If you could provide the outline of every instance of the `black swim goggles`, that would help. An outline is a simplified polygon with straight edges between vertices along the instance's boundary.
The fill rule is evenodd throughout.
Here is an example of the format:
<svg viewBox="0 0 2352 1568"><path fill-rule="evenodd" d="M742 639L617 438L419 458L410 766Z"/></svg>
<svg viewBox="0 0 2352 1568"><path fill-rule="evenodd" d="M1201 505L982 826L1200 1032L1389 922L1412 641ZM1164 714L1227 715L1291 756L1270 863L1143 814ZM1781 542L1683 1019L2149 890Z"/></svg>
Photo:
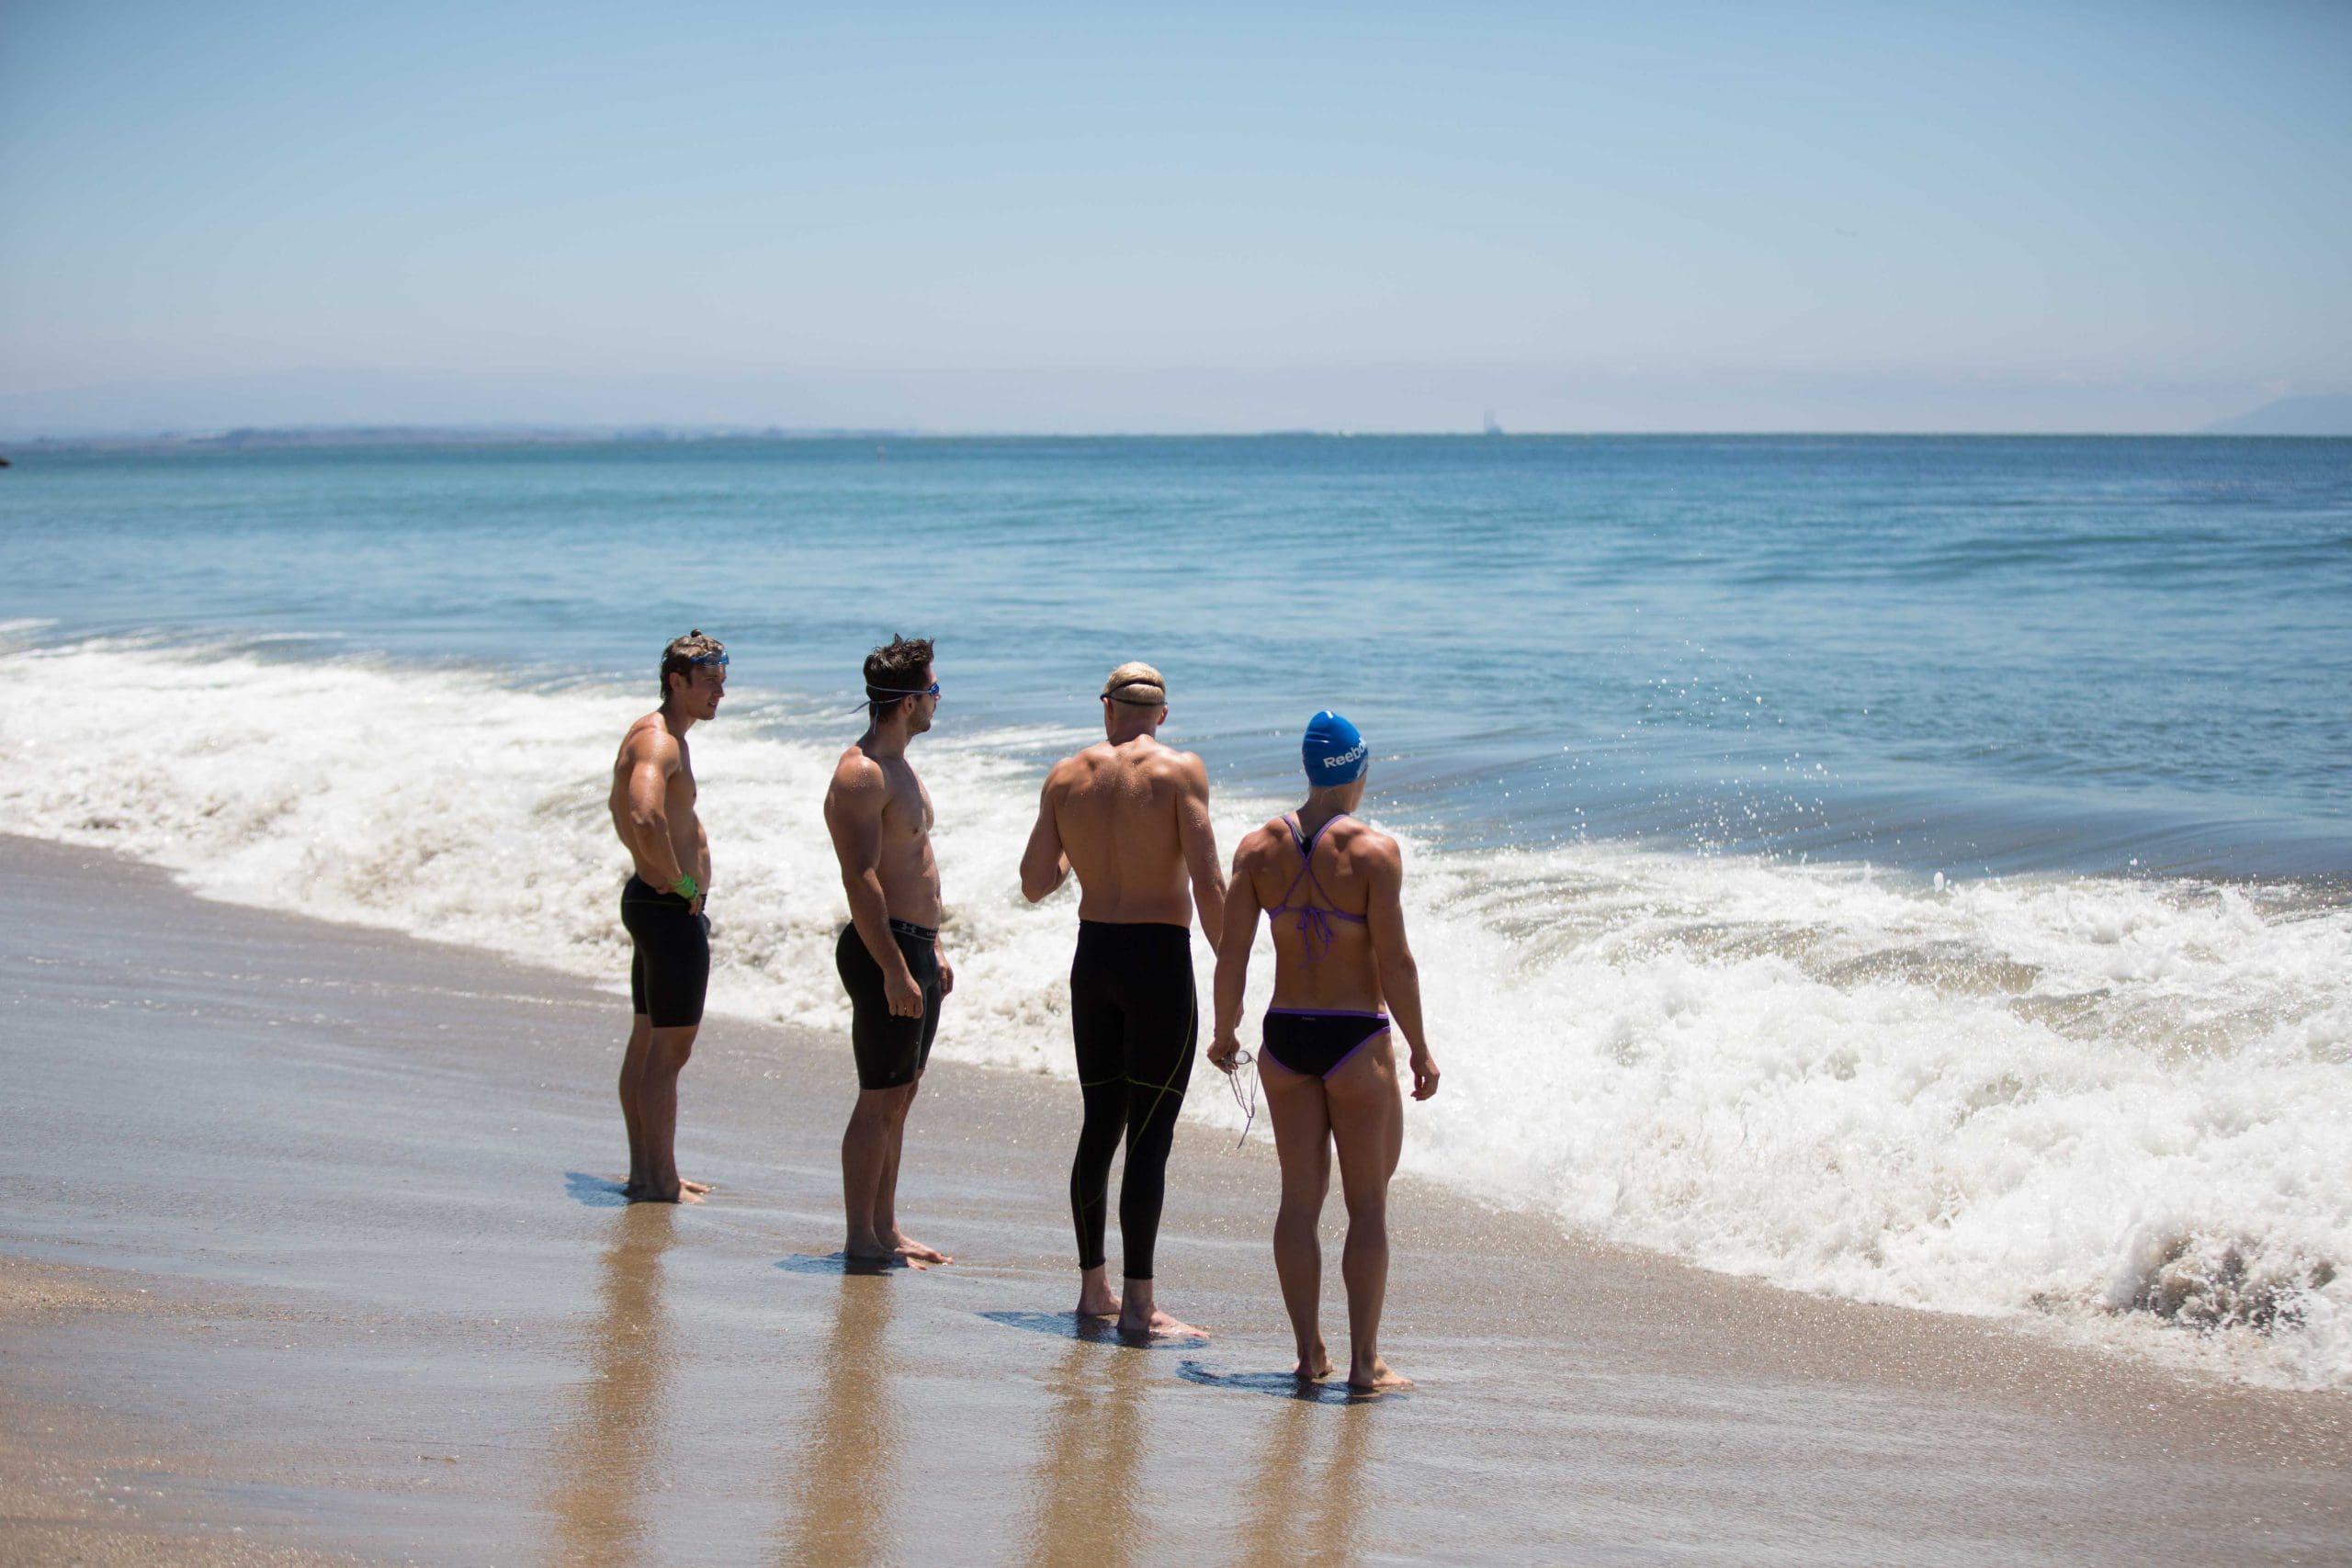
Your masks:
<svg viewBox="0 0 2352 1568"><path fill-rule="evenodd" d="M943 693L940 682L934 681L923 689L895 689L866 686L867 697L848 711L854 711L889 698L905 696L939 698Z"/></svg>

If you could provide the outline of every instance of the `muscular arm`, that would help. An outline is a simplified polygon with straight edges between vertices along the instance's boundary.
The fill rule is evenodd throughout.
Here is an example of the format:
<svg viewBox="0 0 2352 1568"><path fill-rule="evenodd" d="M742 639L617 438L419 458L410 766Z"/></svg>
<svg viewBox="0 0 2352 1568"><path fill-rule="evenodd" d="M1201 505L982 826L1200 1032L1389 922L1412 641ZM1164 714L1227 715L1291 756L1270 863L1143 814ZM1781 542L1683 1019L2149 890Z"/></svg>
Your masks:
<svg viewBox="0 0 2352 1568"><path fill-rule="evenodd" d="M889 929L888 904L879 871L883 844L883 811L888 796L888 784L879 767L863 756L845 759L837 769L825 812L853 920L861 940L882 972L896 1013L902 995L915 995L917 1013L921 1011L920 991Z"/></svg>
<svg viewBox="0 0 2352 1568"><path fill-rule="evenodd" d="M1395 1025L1408 1042L1416 1100L1426 1100L1436 1092L1440 1074L1425 1040L1417 964L1407 940L1401 902L1402 869L1401 853L1392 841L1370 859L1372 894L1366 916L1383 996Z"/></svg>
<svg viewBox="0 0 2352 1568"><path fill-rule="evenodd" d="M664 891L673 886L686 869L679 863L670 832L667 807L667 784L679 766L679 751L674 739L649 726L627 741L628 780L627 823L632 850L642 864L654 870Z"/></svg>
<svg viewBox="0 0 2352 1568"><path fill-rule="evenodd" d="M1180 775L1181 784L1177 806L1180 841L1204 933L1211 935L1222 950L1227 886L1219 863L1209 809L1209 789L1204 765L1197 756L1186 755Z"/></svg>
<svg viewBox="0 0 2352 1568"><path fill-rule="evenodd" d="M1262 907L1245 863L1250 852L1247 839L1237 852L1231 886L1223 893L1214 984L1215 1032L1209 1055L1213 1064L1230 1071L1229 1063L1238 1049L1238 1032L1244 1009L1248 968Z"/></svg>
<svg viewBox="0 0 2352 1568"><path fill-rule="evenodd" d="M1069 864L1060 838L1055 814L1057 776L1061 771L1058 764L1048 774L1041 794L1039 814L1021 863L1022 891L1025 899L1033 904L1040 902L1058 889L1069 874Z"/></svg>

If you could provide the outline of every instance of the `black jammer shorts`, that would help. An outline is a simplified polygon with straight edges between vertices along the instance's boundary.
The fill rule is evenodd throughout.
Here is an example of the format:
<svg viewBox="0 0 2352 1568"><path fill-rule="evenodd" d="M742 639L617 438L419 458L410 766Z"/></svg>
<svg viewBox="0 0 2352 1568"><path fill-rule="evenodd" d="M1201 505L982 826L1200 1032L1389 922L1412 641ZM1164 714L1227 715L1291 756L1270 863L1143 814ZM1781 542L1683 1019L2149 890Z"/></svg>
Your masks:
<svg viewBox="0 0 2352 1568"><path fill-rule="evenodd" d="M705 1008L710 964L707 917L694 911L688 900L675 893L657 889L634 874L621 891L621 919L632 940L631 990L633 1012L649 1016L653 1028L698 1026Z"/></svg>
<svg viewBox="0 0 2352 1568"><path fill-rule="evenodd" d="M923 1072L939 1024L942 998L935 931L895 919L890 923L891 934L922 993L923 1010L921 1018L894 1015L889 1011L883 973L853 924L845 927L836 945L837 970L853 1004L852 1041L862 1089L894 1089L912 1082Z"/></svg>

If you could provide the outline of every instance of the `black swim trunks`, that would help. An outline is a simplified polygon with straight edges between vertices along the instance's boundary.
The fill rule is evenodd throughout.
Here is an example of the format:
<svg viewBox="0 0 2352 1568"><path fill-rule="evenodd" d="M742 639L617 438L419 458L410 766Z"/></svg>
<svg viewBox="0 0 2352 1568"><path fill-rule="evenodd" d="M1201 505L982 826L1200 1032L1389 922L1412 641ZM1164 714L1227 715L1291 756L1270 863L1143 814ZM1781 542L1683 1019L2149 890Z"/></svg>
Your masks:
<svg viewBox="0 0 2352 1568"><path fill-rule="evenodd" d="M836 965L853 1005L853 1047L862 1089L878 1089L910 1084L924 1070L939 1023L942 998L935 930L894 919L888 923L894 939L922 992L924 1010L920 1018L894 1015L889 1010L883 972L853 925L845 927L837 943Z"/></svg>
<svg viewBox="0 0 2352 1568"><path fill-rule="evenodd" d="M1085 1114L1070 1179L1070 1196L1080 1268L1091 1269L1103 1262L1109 1168L1124 1137L1125 1147L1119 1205L1125 1279L1150 1280L1174 1126L1189 1083L1196 1039L1197 1012L1189 927L1166 923L1081 921L1070 977L1073 1032Z"/></svg>
<svg viewBox="0 0 2352 1568"><path fill-rule="evenodd" d="M652 1028L698 1026L704 1011L710 964L707 917L694 911L689 900L675 893L660 890L633 874L621 891L621 920L632 938L631 992L634 1013L650 1016Z"/></svg>

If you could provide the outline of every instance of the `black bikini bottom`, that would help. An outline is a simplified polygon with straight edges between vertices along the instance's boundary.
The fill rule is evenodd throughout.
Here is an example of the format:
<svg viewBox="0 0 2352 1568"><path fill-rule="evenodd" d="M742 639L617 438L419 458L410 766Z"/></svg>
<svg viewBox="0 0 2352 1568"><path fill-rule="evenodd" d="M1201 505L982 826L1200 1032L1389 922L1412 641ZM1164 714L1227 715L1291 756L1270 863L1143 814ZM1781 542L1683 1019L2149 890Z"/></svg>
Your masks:
<svg viewBox="0 0 2352 1568"><path fill-rule="evenodd" d="M1385 1013L1374 1012L1270 1009L1262 1021L1261 1051L1283 1067L1297 1073L1326 1077L1357 1051L1391 1027Z"/></svg>

